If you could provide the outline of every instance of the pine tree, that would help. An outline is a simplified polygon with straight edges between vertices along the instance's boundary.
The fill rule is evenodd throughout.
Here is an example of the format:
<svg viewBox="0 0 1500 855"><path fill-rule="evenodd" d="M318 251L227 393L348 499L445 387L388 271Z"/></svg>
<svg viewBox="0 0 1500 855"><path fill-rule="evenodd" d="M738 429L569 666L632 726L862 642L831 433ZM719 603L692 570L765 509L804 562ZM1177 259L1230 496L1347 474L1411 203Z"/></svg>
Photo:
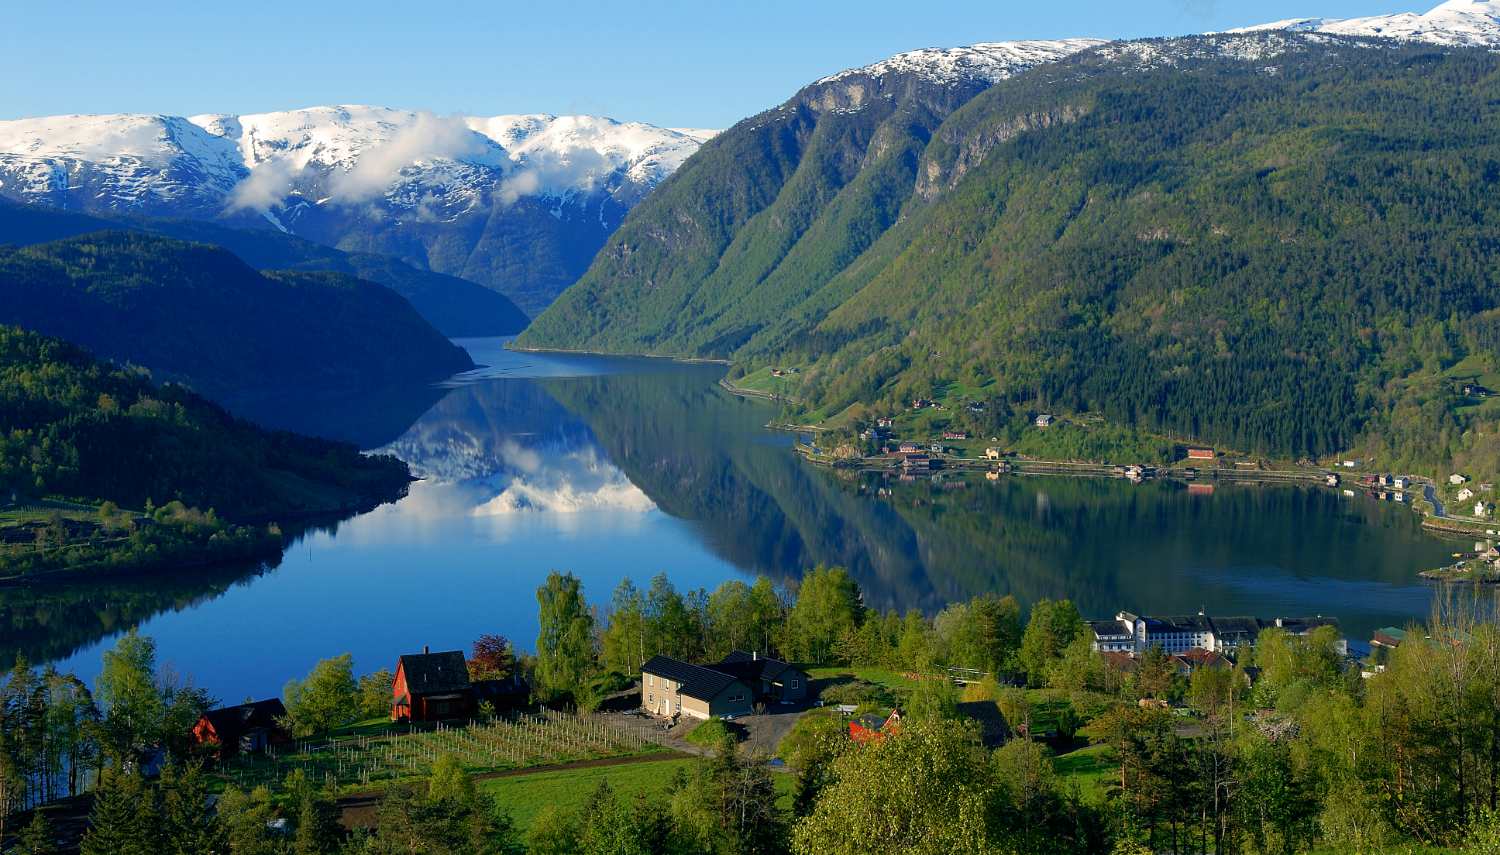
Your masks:
<svg viewBox="0 0 1500 855"><path fill-rule="evenodd" d="M159 854L155 817L155 805L138 772L113 769L106 772L95 795L94 805L89 818L89 827L81 842L80 855L155 855Z"/></svg>
<svg viewBox="0 0 1500 855"><path fill-rule="evenodd" d="M223 851L227 846L227 838L217 816L210 810L205 782L199 770L191 766L180 773L170 766L163 772L161 784L162 804L161 808L162 851L174 855L187 855Z"/></svg>
<svg viewBox="0 0 1500 855"><path fill-rule="evenodd" d="M18 855L55 855L60 851L56 844L50 824L42 810L38 809L34 814L33 819L22 832L16 849L12 851Z"/></svg>

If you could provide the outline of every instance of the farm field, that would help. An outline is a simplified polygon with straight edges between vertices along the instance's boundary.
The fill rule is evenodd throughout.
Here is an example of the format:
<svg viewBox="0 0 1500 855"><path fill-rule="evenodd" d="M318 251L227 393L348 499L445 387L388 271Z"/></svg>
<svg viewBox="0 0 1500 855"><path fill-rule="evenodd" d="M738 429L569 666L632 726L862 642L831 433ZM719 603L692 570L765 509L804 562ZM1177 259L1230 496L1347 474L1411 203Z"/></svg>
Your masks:
<svg viewBox="0 0 1500 855"><path fill-rule="evenodd" d="M590 760L648 754L662 750L650 737L654 729L648 722L620 717L546 711L462 725L439 725L431 729L405 731L371 722L326 740L302 740L292 746L225 762L216 772L222 783L246 789L264 785L275 791L293 771L300 771L335 792L376 789L402 780L426 777L437 758L452 754L472 773L478 774Z"/></svg>

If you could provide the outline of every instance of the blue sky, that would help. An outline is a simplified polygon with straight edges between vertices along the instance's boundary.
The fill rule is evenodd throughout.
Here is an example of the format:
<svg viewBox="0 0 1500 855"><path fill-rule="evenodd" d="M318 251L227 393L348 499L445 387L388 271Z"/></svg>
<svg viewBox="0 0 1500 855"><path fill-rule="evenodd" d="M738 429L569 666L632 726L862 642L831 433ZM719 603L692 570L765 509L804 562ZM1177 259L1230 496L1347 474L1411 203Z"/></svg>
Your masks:
<svg viewBox="0 0 1500 855"><path fill-rule="evenodd" d="M317 0L226 3L221 0L84 0L72 3L14 0L0 34L0 118L66 113L147 112L185 115L204 112L255 112L331 103L377 104L447 113L585 112L672 126L722 127L781 101L810 79L914 48L1022 38L1090 36L1111 38L1182 34L1301 16L1345 17L1424 9L1438 0L987 0L968 2L777 0L670 2L365 2Z"/></svg>

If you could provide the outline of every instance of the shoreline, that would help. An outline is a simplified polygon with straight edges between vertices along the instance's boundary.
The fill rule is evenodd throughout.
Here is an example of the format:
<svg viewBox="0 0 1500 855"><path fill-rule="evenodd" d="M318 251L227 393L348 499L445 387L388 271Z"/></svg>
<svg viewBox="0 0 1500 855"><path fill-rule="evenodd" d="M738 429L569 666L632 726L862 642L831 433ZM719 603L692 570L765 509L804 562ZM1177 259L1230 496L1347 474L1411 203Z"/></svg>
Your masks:
<svg viewBox="0 0 1500 855"><path fill-rule="evenodd" d="M730 366L734 363L727 359L621 352L600 351L581 349L552 348L531 346L519 346L512 340L504 345L506 350L522 353L573 355L619 358L633 358L672 361L688 364L713 364Z"/></svg>

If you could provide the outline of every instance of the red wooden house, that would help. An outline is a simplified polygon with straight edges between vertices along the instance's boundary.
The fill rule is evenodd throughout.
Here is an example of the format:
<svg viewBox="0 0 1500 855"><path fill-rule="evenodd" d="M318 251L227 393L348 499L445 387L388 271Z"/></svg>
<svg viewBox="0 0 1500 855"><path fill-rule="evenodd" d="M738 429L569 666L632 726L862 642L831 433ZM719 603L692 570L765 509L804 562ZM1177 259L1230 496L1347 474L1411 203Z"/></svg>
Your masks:
<svg viewBox="0 0 1500 855"><path fill-rule="evenodd" d="M393 703L391 716L393 721L436 721L472 717L477 711L475 694L463 653L459 651L431 653L424 648L424 653L403 655L399 659L393 683Z"/></svg>
<svg viewBox="0 0 1500 855"><path fill-rule="evenodd" d="M241 752L249 753L263 750L270 745L288 743L292 738L282 724L287 712L281 700L274 698L213 710L202 715L191 731L198 744L212 747L214 755L221 758Z"/></svg>
<svg viewBox="0 0 1500 855"><path fill-rule="evenodd" d="M862 744L879 741L899 731L899 724L902 717L901 712L898 707L892 711L890 715L884 718L871 714L849 721L850 738L855 742Z"/></svg>

